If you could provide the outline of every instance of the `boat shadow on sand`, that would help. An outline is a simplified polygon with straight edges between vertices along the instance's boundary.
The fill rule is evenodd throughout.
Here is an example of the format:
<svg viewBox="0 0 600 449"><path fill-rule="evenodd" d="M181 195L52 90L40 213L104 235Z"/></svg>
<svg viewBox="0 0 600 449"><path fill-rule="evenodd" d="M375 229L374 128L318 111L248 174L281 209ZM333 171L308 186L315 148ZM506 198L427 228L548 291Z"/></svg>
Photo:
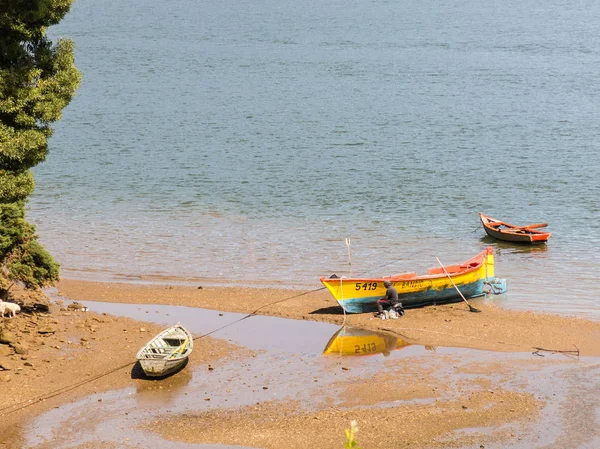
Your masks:
<svg viewBox="0 0 600 449"><path fill-rule="evenodd" d="M318 309L315 310L311 312L309 312L309 315L315 314L318 315L343 315L344 313L343 309L338 305L334 306L331 306Z"/></svg>
<svg viewBox="0 0 600 449"><path fill-rule="evenodd" d="M187 358L177 370L167 374L163 376L147 376L144 371L139 361L135 363L131 370L131 379L135 379L150 380L154 381L157 380L159 381L174 376L185 368L189 362Z"/></svg>

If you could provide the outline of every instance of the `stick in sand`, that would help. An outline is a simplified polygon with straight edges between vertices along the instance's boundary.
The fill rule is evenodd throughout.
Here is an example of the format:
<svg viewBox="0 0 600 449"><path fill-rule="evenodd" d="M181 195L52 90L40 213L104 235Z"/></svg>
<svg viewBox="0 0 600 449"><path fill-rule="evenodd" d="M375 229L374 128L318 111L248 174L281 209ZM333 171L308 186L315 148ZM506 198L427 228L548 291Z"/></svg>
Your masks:
<svg viewBox="0 0 600 449"><path fill-rule="evenodd" d="M350 247L350 239L348 238L347 237L345 242L347 246L349 263L350 265L350 275L352 278L352 263Z"/></svg>
<svg viewBox="0 0 600 449"><path fill-rule="evenodd" d="M468 306L470 312L481 312L481 310L475 308L469 304L469 303L460 291L443 265L440 261L436 256L436 259L451 282L454 287L465 302Z"/></svg>

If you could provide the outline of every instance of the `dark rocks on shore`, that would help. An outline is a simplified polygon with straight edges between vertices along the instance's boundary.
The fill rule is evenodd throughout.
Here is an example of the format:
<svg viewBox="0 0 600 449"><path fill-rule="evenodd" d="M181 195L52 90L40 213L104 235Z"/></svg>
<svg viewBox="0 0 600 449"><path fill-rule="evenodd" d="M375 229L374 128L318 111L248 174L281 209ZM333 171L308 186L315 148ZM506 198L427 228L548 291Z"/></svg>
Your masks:
<svg viewBox="0 0 600 449"><path fill-rule="evenodd" d="M39 343L36 338L31 338L36 335L51 334L57 331L52 324L47 324L47 317L49 317L51 312L51 304L49 298L41 291L20 290L10 291L10 301L20 305L21 312L12 318L6 318L0 321L0 357L5 358L15 354L22 355L28 355L31 345L37 346Z"/></svg>
<svg viewBox="0 0 600 449"><path fill-rule="evenodd" d="M67 309L73 311L81 310L85 307L84 306L77 302L73 302L67 306Z"/></svg>
<svg viewBox="0 0 600 449"><path fill-rule="evenodd" d="M56 328L54 326L50 325L42 325L44 326L40 326L37 331L40 334L53 334L56 332Z"/></svg>
<svg viewBox="0 0 600 449"><path fill-rule="evenodd" d="M53 313L58 313L62 316L78 315L87 309L76 302L65 308L53 303L41 292L23 290L12 293L9 300L20 305L22 311L13 318L0 319L0 372L10 370L17 375L23 367L17 367L14 362L18 359L24 366L35 369L33 362L28 359L31 354L36 354L37 350L43 347L50 347L61 351L63 347L57 344L57 340L64 343L71 344L62 334L65 329ZM85 332L94 333L99 329L99 324L111 319L92 317L92 320L86 320L75 325ZM88 347L88 338L81 336L81 345ZM10 377L2 377L0 381L9 381ZM47 358L41 361L50 362Z"/></svg>

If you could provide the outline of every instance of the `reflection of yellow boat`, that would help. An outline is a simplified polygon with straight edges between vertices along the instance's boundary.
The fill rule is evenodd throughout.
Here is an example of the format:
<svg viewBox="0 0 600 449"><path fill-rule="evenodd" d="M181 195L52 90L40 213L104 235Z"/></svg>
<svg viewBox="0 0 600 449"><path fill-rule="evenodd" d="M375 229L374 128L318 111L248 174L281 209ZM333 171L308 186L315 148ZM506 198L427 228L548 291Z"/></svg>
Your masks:
<svg viewBox="0 0 600 449"><path fill-rule="evenodd" d="M410 345L392 335L364 329L348 326L344 326L337 331L330 339L322 353L325 355L359 356L372 355L382 353L387 357L391 351Z"/></svg>

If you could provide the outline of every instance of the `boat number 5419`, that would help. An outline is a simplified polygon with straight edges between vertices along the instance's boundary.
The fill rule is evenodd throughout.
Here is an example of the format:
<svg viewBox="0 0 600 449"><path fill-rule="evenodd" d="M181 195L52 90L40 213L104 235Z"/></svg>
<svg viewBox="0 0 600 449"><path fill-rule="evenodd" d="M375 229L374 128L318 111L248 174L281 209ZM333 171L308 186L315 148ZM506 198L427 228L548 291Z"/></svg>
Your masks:
<svg viewBox="0 0 600 449"><path fill-rule="evenodd" d="M356 283L355 285L355 289L356 291L363 290L375 290L377 287L377 282L370 282L368 283Z"/></svg>

